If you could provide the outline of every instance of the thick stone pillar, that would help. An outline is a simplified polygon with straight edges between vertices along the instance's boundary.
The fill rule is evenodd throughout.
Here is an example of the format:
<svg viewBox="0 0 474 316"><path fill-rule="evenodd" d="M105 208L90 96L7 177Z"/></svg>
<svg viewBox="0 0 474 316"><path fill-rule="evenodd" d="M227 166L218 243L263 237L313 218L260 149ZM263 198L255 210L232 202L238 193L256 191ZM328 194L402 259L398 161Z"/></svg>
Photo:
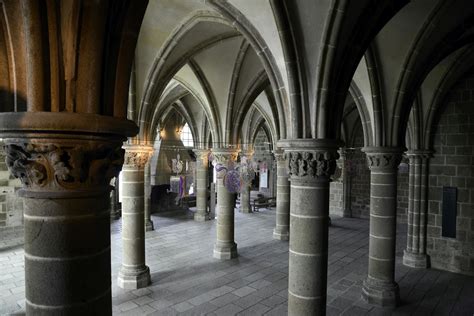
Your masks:
<svg viewBox="0 0 474 316"><path fill-rule="evenodd" d="M195 149L194 151L196 154L196 188L195 186L196 194L196 212L194 215L194 220L200 222L205 221L209 219L209 215L207 214L208 204L208 178L209 150L205 149Z"/></svg>
<svg viewBox="0 0 474 316"><path fill-rule="evenodd" d="M237 245L234 241L234 218L235 194L228 191L224 185L224 180L225 170L218 171L216 167L217 175L217 205L216 209L217 223L217 238L213 254L214 258L221 259L231 259L237 257ZM237 150L233 149L226 149L218 148L212 150L214 158L219 165L226 168L236 160L237 156Z"/></svg>
<svg viewBox="0 0 474 316"><path fill-rule="evenodd" d="M252 213L251 205L250 200L250 185L248 184L244 184L241 189L240 196L240 211L243 213Z"/></svg>
<svg viewBox="0 0 474 316"><path fill-rule="evenodd" d="M240 194L240 211L243 213L250 213L252 212L251 203L251 183L243 183ZM251 149L247 148L246 150L242 151L241 155L243 160L244 159L246 164L245 168L241 168L241 172L246 173L249 171L248 166L248 162L249 164L251 160L254 153L255 152ZM248 176L248 174L247 174L243 176Z"/></svg>
<svg viewBox="0 0 474 316"><path fill-rule="evenodd" d="M291 237L289 241L289 274L288 297L288 315L324 315L326 310L327 282L328 252L329 193L330 176L334 173L336 166L338 144L335 140L317 139L299 139L301 140L280 141L278 146L284 148L289 164L291 202L290 203L290 225Z"/></svg>
<svg viewBox="0 0 474 316"><path fill-rule="evenodd" d="M367 147L362 149L366 154L369 167L371 171L370 220L370 230L369 247L368 278L363 282L362 297L369 303L384 306L396 306L399 299L399 288L394 279L395 271L396 220L397 200L397 176L398 166L401 160L402 152L402 148L386 147Z"/></svg>
<svg viewBox="0 0 474 316"><path fill-rule="evenodd" d="M350 168L352 159L354 154L354 150L349 148L343 148L341 151L342 164L343 188L343 217L352 217L351 200L352 177Z"/></svg>
<svg viewBox="0 0 474 316"><path fill-rule="evenodd" d="M136 289L144 287L150 284L150 273L149 269L145 264L145 232L144 199L144 168L152 152L152 148L148 146L132 145L125 145L125 160L122 172L122 241L123 245L122 264L118 277L118 286L125 289Z"/></svg>
<svg viewBox="0 0 474 316"><path fill-rule="evenodd" d="M153 231L154 229L154 225L152 220L151 219L151 183L150 168L150 164L148 161L145 165L144 172L144 213L145 227L145 231Z"/></svg>
<svg viewBox="0 0 474 316"><path fill-rule="evenodd" d="M62 315L66 314L83 315L97 314L112 315L111 300L110 208L110 180L119 174L123 161L122 143L126 138L120 135L133 135L136 131L135 125L129 121L102 117L98 115L85 115L70 113L21 112L0 114L1 137L5 139L6 163L12 174L21 180L23 187L18 194L24 198L26 315Z"/></svg>
<svg viewBox="0 0 474 316"><path fill-rule="evenodd" d="M111 191L110 196L110 216L112 220L116 220L120 218L120 209L118 205L118 183L119 182L114 179L114 185Z"/></svg>
<svg viewBox="0 0 474 316"><path fill-rule="evenodd" d="M429 157L431 156L431 152L427 151L420 151L409 151L407 154L409 158L409 195L408 220L407 247L404 252L403 261L404 265L415 268L425 268L429 267L429 257L426 252L427 213L428 209L427 198Z"/></svg>
<svg viewBox="0 0 474 316"><path fill-rule="evenodd" d="M290 182L289 182L285 156L284 152L281 150L277 150L274 152L275 156L277 165L277 172L276 215L276 225L273 232L273 238L279 240L289 240L290 207Z"/></svg>

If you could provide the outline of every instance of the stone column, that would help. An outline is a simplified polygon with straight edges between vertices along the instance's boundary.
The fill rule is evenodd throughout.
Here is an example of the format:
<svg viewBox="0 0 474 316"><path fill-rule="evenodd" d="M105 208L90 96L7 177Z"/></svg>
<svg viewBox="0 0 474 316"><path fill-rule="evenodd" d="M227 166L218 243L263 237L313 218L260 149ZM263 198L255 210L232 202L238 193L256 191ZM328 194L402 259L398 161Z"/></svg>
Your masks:
<svg viewBox="0 0 474 316"><path fill-rule="evenodd" d="M250 201L250 185L248 184L244 184L241 189L240 198L240 211L243 213L252 213L252 211Z"/></svg>
<svg viewBox="0 0 474 316"><path fill-rule="evenodd" d="M243 213L251 213L252 211L250 202L251 188L251 183L244 183L241 188L240 197L240 211ZM253 154L253 150L247 149L242 152L242 156L246 158L249 163L252 158ZM247 170L244 171L247 172Z"/></svg>
<svg viewBox="0 0 474 316"><path fill-rule="evenodd" d="M117 195L118 189L118 181L115 181L115 178L113 182L115 184L114 185L111 191L110 196L110 216L112 220L116 220L120 218L120 210L118 206L118 193Z"/></svg>
<svg viewBox="0 0 474 316"><path fill-rule="evenodd" d="M354 150L349 148L343 148L341 151L342 164L343 188L343 217L352 217L351 200L351 196L352 180L351 171L348 169L351 164L351 159L353 158Z"/></svg>
<svg viewBox="0 0 474 316"><path fill-rule="evenodd" d="M428 176L428 171L429 159L431 155L431 151L423 151L416 150L407 152L409 159L409 196L408 219L407 247L404 251L403 262L404 265L415 268L425 268L429 267L429 257L426 252L427 213L428 209L427 198Z"/></svg>
<svg viewBox="0 0 474 316"><path fill-rule="evenodd" d="M289 182L285 156L284 152L281 149L274 152L277 164L277 172L276 215L276 225L273 232L273 238L279 240L289 240L290 207L290 182Z"/></svg>
<svg viewBox="0 0 474 316"><path fill-rule="evenodd" d="M122 241L123 245L122 264L118 277L118 286L125 289L136 289L144 287L150 284L150 273L149 269L145 264L145 231L144 198L144 168L153 149L149 146L131 145L125 145L126 154L122 174Z"/></svg>
<svg viewBox="0 0 474 316"><path fill-rule="evenodd" d="M402 148L388 147L367 147L362 149L366 153L369 168L371 172L370 219L369 255L368 266L368 278L363 282L362 297L369 303L385 306L396 306L399 299L399 288L394 279L395 269L396 220L397 200L397 178L398 166L401 160L402 152Z"/></svg>
<svg viewBox="0 0 474 316"><path fill-rule="evenodd" d="M1 137L5 138L6 162L12 174L21 180L23 187L18 194L24 198L26 315L64 314L85 315L92 314L111 315L111 265L110 242L110 180L119 174L123 160L122 142L127 138L119 135L133 135L136 131L135 125L129 121L102 117L97 115L84 115L72 113L21 112L17 113L4 113L0 114Z"/></svg>
<svg viewBox="0 0 474 316"><path fill-rule="evenodd" d="M153 231L154 229L154 225L152 220L151 219L151 183L150 168L150 164L148 161L145 165L144 172L144 213L145 227L145 231Z"/></svg>
<svg viewBox="0 0 474 316"><path fill-rule="evenodd" d="M279 141L279 147L283 147L289 161L290 187L290 225L291 237L289 241L289 264L288 315L324 315L326 310L327 282L328 252L329 197L330 176L334 173L336 167L338 141L323 139L298 139L300 140Z"/></svg>
<svg viewBox="0 0 474 316"><path fill-rule="evenodd" d="M208 204L208 169L209 159L208 161L209 150L205 149L195 149L194 151L196 154L196 188L195 186L196 194L196 212L194 215L194 220L200 222L205 221L209 219L207 212Z"/></svg>
<svg viewBox="0 0 474 316"><path fill-rule="evenodd" d="M234 218L235 194L228 191L224 185L224 179L225 171L219 171L216 167L217 175L217 205L216 209L217 221L217 238L213 254L214 258L221 259L231 259L237 257L237 245L234 241ZM212 150L215 159L218 164L226 168L236 160L238 152L234 149L229 149L217 148Z"/></svg>

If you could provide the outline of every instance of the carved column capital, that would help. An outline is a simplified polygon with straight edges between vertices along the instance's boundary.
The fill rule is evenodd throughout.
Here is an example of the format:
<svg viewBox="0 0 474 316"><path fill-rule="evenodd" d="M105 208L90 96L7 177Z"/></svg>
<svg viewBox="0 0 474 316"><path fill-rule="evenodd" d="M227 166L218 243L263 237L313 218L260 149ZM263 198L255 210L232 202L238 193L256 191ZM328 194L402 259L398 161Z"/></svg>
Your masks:
<svg viewBox="0 0 474 316"><path fill-rule="evenodd" d="M338 149L340 143L334 140L322 139L299 139L295 140L282 141L280 142L285 151L288 164L289 173L291 179L312 180L319 180L328 181L336 168L336 161L339 157Z"/></svg>
<svg viewBox="0 0 474 316"><path fill-rule="evenodd" d="M136 133L136 125L132 122L126 120L87 114L35 112L36 113L0 113L0 135L4 140L4 148L6 155L6 163L12 175L20 179L24 187L20 192L23 196L52 198L65 196L69 194L82 194L87 196L101 194L110 189L110 180L120 172L124 159L124 151L121 147L126 137Z"/></svg>
<svg viewBox="0 0 474 316"><path fill-rule="evenodd" d="M198 161L198 163L202 163L202 164L207 166L208 163L210 150L208 149L193 149L193 151L196 155L196 157Z"/></svg>
<svg viewBox="0 0 474 316"><path fill-rule="evenodd" d="M213 148L212 151L215 163L217 175L217 178L222 179L226 173L226 172L230 166L231 167L236 161L239 153L237 149L219 148Z"/></svg>
<svg viewBox="0 0 474 316"><path fill-rule="evenodd" d="M410 150L406 152L406 155L410 160L415 159L428 159L432 157L433 155L433 151L429 150Z"/></svg>
<svg viewBox="0 0 474 316"><path fill-rule="evenodd" d="M277 162L278 163L282 163L286 162L286 156L285 152L281 149L276 149L278 150L274 150L273 153Z"/></svg>
<svg viewBox="0 0 474 316"><path fill-rule="evenodd" d="M373 171L385 171L389 172L392 171L396 171L400 163L402 158L403 148L395 147L366 147L361 150L366 153L367 161L369 169Z"/></svg>
<svg viewBox="0 0 474 316"><path fill-rule="evenodd" d="M120 142L90 141L55 139L6 139L4 147L6 154L6 163L13 176L19 178L28 191L42 192L83 191L97 190L98 187L107 188L112 178L119 174L123 162L124 152Z"/></svg>
<svg viewBox="0 0 474 316"><path fill-rule="evenodd" d="M247 145L239 151L241 152L239 153L241 157L245 157L249 159L251 159L253 156L255 152L255 151L252 146Z"/></svg>
<svg viewBox="0 0 474 316"><path fill-rule="evenodd" d="M144 168L147 163L153 152L153 147L149 146L137 145L124 145L123 147L125 150L124 166L136 168L140 169L144 169Z"/></svg>
<svg viewBox="0 0 474 316"><path fill-rule="evenodd" d="M236 149L212 148L212 152L215 161L220 164L227 166L230 163L237 161L237 158L239 153L240 152Z"/></svg>

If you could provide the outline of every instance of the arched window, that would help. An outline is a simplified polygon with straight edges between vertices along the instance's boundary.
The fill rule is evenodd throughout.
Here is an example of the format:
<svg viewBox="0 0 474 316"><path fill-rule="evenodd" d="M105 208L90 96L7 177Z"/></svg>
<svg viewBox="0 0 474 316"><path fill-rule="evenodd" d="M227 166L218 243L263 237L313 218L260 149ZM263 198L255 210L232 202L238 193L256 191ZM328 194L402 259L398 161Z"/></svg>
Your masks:
<svg viewBox="0 0 474 316"><path fill-rule="evenodd" d="M193 141L193 137L190 129L188 124L186 123L182 129L181 134L181 140L183 143L185 147L192 147L194 146Z"/></svg>

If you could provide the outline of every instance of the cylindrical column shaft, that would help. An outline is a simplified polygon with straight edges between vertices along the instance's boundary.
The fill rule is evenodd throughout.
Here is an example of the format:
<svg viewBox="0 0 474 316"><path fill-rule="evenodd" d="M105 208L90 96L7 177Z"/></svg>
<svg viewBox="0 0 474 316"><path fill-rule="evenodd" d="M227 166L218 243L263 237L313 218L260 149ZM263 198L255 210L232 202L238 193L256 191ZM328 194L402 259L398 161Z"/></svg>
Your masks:
<svg viewBox="0 0 474 316"><path fill-rule="evenodd" d="M111 314L111 280L109 194L105 193L99 196L91 197L83 197L71 195L58 199L52 198L39 198L29 197L24 199L25 250L26 314L103 314Z"/></svg>
<svg viewBox="0 0 474 316"><path fill-rule="evenodd" d="M243 186L242 186L240 194L240 211L243 213L250 213L252 212L250 202L250 186L246 184Z"/></svg>
<svg viewBox="0 0 474 316"><path fill-rule="evenodd" d="M289 240L290 204L290 183L288 177L288 172L287 170L285 156L283 152L275 152L275 155L277 163L277 173L276 216L276 225L273 232L273 238L279 240Z"/></svg>
<svg viewBox="0 0 474 316"><path fill-rule="evenodd" d="M397 148L363 148L366 153L371 171L370 222L368 277L363 284L362 295L367 302L383 306L396 306L399 298L399 289L394 279L395 271L396 218L397 202L397 169L401 159L401 149Z"/></svg>
<svg viewBox="0 0 474 316"><path fill-rule="evenodd" d="M92 137L88 135L74 134L75 128L70 132L46 133L39 127L22 116L18 116L11 119L21 121L23 125L31 124L29 131L35 131L41 137L24 138L20 135L13 139L5 139L6 163L11 173L22 181L23 187L18 193L24 198L25 258L25 281L26 315L87 315L92 314L111 315L110 197L110 179L117 176L123 162L122 137L98 134ZM78 120L77 124L85 129L84 125ZM57 115L51 115L51 120L57 119ZM108 133L106 125L104 133Z"/></svg>
<svg viewBox="0 0 474 316"><path fill-rule="evenodd" d="M113 220L119 219L120 217L120 210L118 206L118 195L117 197L118 186L116 186L117 182L115 180L114 183L115 184L110 194L110 218Z"/></svg>
<svg viewBox="0 0 474 316"><path fill-rule="evenodd" d="M289 240L289 273L288 296L288 315L324 315L326 311L328 255L329 198L329 190L330 176L335 172L337 155L337 141L321 139L305 139L285 142L281 142L288 156L291 187L290 194L291 198L290 207L290 226L291 236Z"/></svg>
<svg viewBox="0 0 474 316"><path fill-rule="evenodd" d="M145 227L145 231L153 231L154 229L154 224L151 218L151 185L150 166L149 162L145 165L144 174L144 213Z"/></svg>
<svg viewBox="0 0 474 316"><path fill-rule="evenodd" d="M289 250L289 292L288 303L292 315L305 315L324 314L326 303L327 281L327 265L329 210L329 180L318 182L306 182L298 181L291 178L291 202L290 225L291 234Z"/></svg>
<svg viewBox="0 0 474 316"><path fill-rule="evenodd" d="M144 287L150 284L150 273L149 269L145 264L145 226L144 203L144 168L149 156L149 151L142 150L140 146L126 147L125 163L122 172L122 242L123 246L122 261L122 266L119 272L118 279L118 286L127 289L136 289Z"/></svg>
<svg viewBox="0 0 474 316"><path fill-rule="evenodd" d="M194 220L199 221L205 221L209 219L207 212L208 206L208 191L207 187L208 183L208 158L209 150L195 150L197 156L196 161L196 212L194 215Z"/></svg>
<svg viewBox="0 0 474 316"><path fill-rule="evenodd" d="M408 220L407 247L404 252L403 261L404 265L415 268L427 268L429 265L429 258L426 252L426 227L427 205L428 160L430 152L426 151L408 151L410 165L409 170L409 181L410 179L409 192Z"/></svg>
<svg viewBox="0 0 474 316"><path fill-rule="evenodd" d="M225 172L219 171L217 175L217 205L216 209L217 217L216 229L217 233L217 238L213 253L215 258L220 259L231 259L237 257L237 245L234 240L234 218L235 194L228 191L224 184L224 176ZM224 149L219 150L213 150L215 158L220 165L225 168L229 167L231 161L236 160L236 150Z"/></svg>

